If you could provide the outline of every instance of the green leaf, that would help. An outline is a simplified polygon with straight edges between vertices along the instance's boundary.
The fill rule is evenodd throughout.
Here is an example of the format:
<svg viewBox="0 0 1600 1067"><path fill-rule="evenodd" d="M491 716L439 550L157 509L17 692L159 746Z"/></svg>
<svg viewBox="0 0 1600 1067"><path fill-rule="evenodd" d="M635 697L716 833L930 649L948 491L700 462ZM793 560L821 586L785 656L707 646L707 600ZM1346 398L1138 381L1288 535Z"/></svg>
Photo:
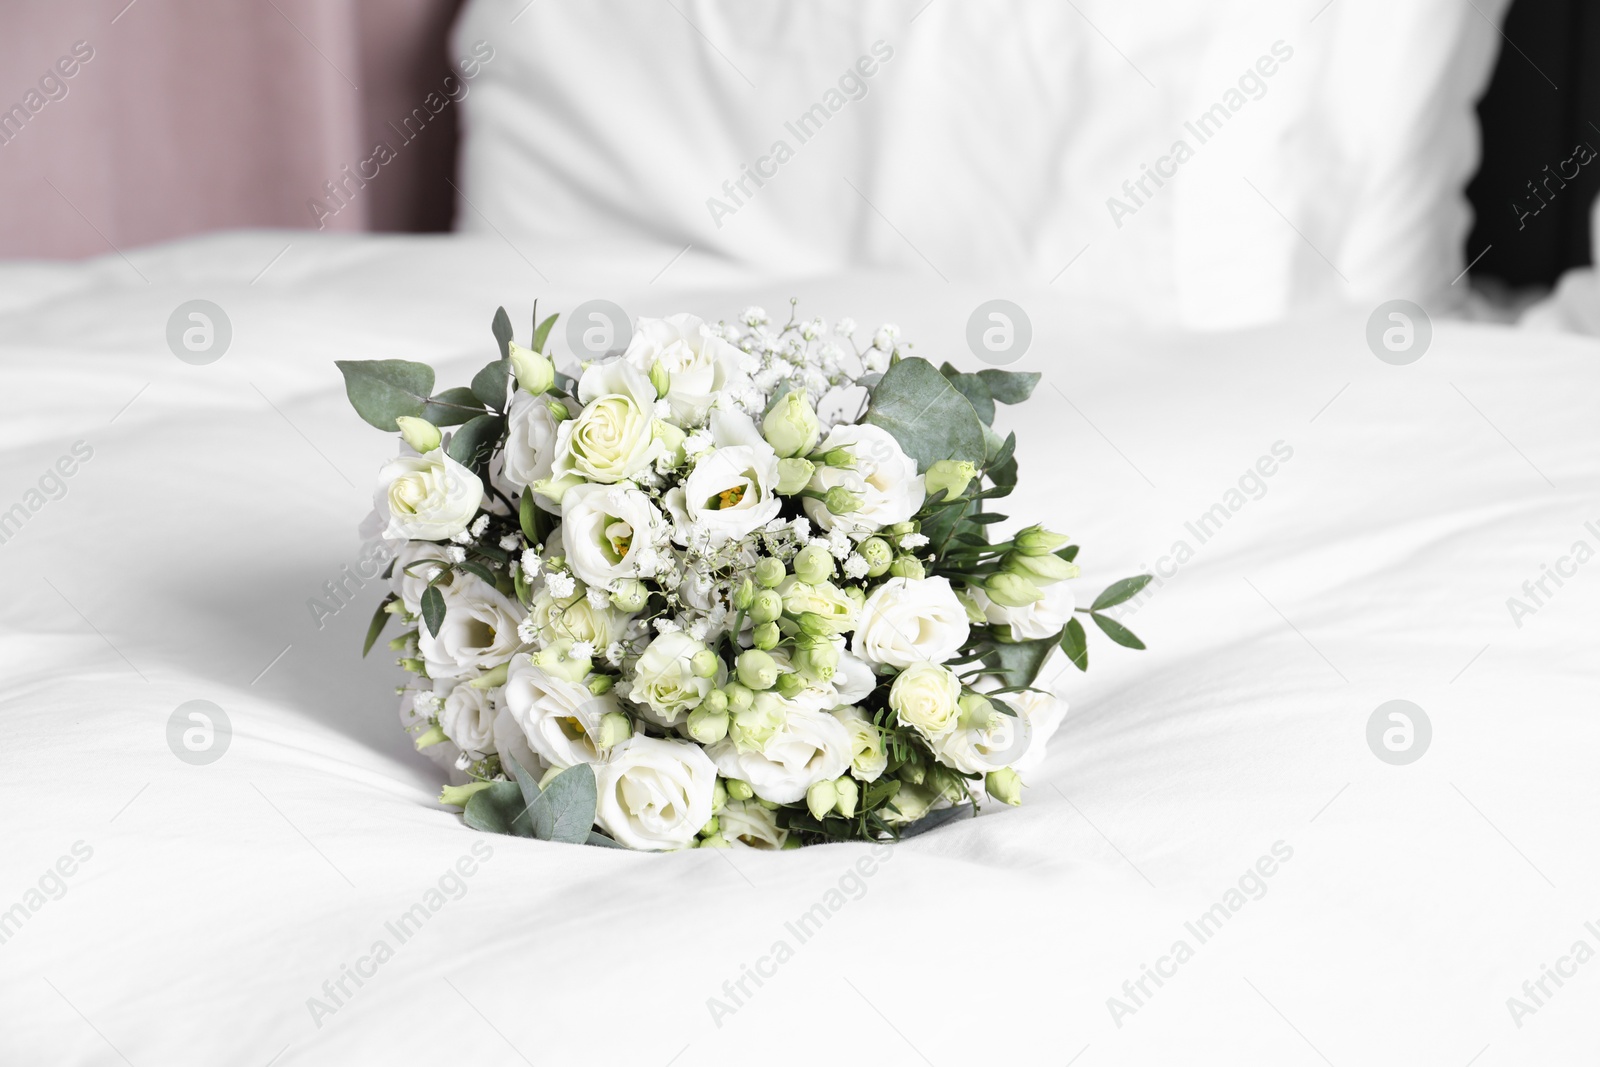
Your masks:
<svg viewBox="0 0 1600 1067"><path fill-rule="evenodd" d="M586 841L587 845L616 849L626 849L626 847L620 844L609 837L596 831L590 831Z"/></svg>
<svg viewBox="0 0 1600 1067"><path fill-rule="evenodd" d="M545 543L558 525L557 517L539 507L530 488L525 487L519 502L519 520L524 537L531 546L537 546Z"/></svg>
<svg viewBox="0 0 1600 1067"><path fill-rule="evenodd" d="M864 421L888 431L924 472L938 460L949 459L982 465L986 458L984 425L965 396L929 362L919 357L907 357L892 365L873 391L871 405Z"/></svg>
<svg viewBox="0 0 1600 1067"><path fill-rule="evenodd" d="M532 837L532 824L526 812L526 804L516 783L508 781L496 781L469 797L463 814L464 820L469 827L485 832L524 837Z"/></svg>
<svg viewBox="0 0 1600 1067"><path fill-rule="evenodd" d="M992 424L995 413L994 401L986 384L978 375L962 373L947 362L940 367L941 372L968 400L976 413L985 426Z"/></svg>
<svg viewBox="0 0 1600 1067"><path fill-rule="evenodd" d="M498 442L505 426L504 416L485 414L471 419L454 433L446 450L448 455L464 466L474 467L481 458L486 458Z"/></svg>
<svg viewBox="0 0 1600 1067"><path fill-rule="evenodd" d="M424 405L422 417L436 426L445 427L458 425L483 412L483 405L468 387L454 387L436 394Z"/></svg>
<svg viewBox="0 0 1600 1067"><path fill-rule="evenodd" d="M899 779L885 778L881 778L868 785L863 796L863 809L871 809L892 798L899 790L902 784Z"/></svg>
<svg viewBox="0 0 1600 1067"><path fill-rule="evenodd" d="M377 428L393 432L398 432L397 417L422 417L435 377L433 369L425 364L400 360L374 360L370 361L335 361L345 380L347 396L360 417Z"/></svg>
<svg viewBox="0 0 1600 1067"><path fill-rule="evenodd" d="M1001 678L1007 686L1028 686L1034 681L1050 651L1057 644L1054 636L1035 640L998 644L983 657L988 673Z"/></svg>
<svg viewBox="0 0 1600 1067"><path fill-rule="evenodd" d="M1128 648L1138 650L1143 650L1147 647L1140 639L1124 626L1115 620L1098 613L1092 613L1091 616L1099 627L1113 642Z"/></svg>
<svg viewBox="0 0 1600 1067"><path fill-rule="evenodd" d="M471 388L472 394L485 406L502 412L507 407L507 391L511 365L507 358L490 362L473 377Z"/></svg>
<svg viewBox="0 0 1600 1067"><path fill-rule="evenodd" d="M463 570L477 577L490 586L495 586L497 582L494 573L482 564L472 561L465 561L454 566L458 569Z"/></svg>
<svg viewBox="0 0 1600 1067"><path fill-rule="evenodd" d="M550 333L559 315L553 313L542 322L536 325L533 336L532 346L536 351L543 352ZM535 319L537 318L535 308Z"/></svg>
<svg viewBox="0 0 1600 1067"><path fill-rule="evenodd" d="M918 836L953 822L971 818L976 814L975 804L962 804L953 807L937 810L906 826L899 832L902 839Z"/></svg>
<svg viewBox="0 0 1600 1067"><path fill-rule="evenodd" d="M497 308L492 323L492 331L499 347L501 359L509 359L509 345L514 335L512 326L504 307Z"/></svg>
<svg viewBox="0 0 1600 1067"><path fill-rule="evenodd" d="M534 836L540 840L577 844L586 844L596 817L597 789L593 768L588 763L580 763L557 774L529 807Z"/></svg>
<svg viewBox="0 0 1600 1067"><path fill-rule="evenodd" d="M531 810L532 806L538 801L541 792L536 778L513 757L508 756L503 762L511 772L514 780L518 786L524 807Z"/></svg>
<svg viewBox="0 0 1600 1067"><path fill-rule="evenodd" d="M1122 603L1129 600L1138 594L1152 579L1152 575L1140 575L1117 581L1103 591L1091 605L1091 611L1099 611Z"/></svg>
<svg viewBox="0 0 1600 1067"><path fill-rule="evenodd" d="M978 372L977 376L982 379L995 401L1011 405L1020 404L1028 399L1041 378L1041 374L1037 372L1022 372L1008 371L996 368L988 368Z"/></svg>
<svg viewBox="0 0 1600 1067"><path fill-rule="evenodd" d="M1088 666L1087 641L1083 626L1077 618L1073 617L1068 622L1061 635L1060 646L1067 656L1080 671L1086 671Z"/></svg>
<svg viewBox="0 0 1600 1067"><path fill-rule="evenodd" d="M1010 490L1016 486L1018 478L1018 464L1015 456L1016 440L1015 433L1009 433L996 450L992 450L988 462L987 476L995 486Z"/></svg>
<svg viewBox="0 0 1600 1067"><path fill-rule="evenodd" d="M364 642L362 652L363 658L368 654L385 627L391 615L384 609L396 598L392 593L380 603L371 620Z"/></svg>
<svg viewBox="0 0 1600 1067"><path fill-rule="evenodd" d="M438 633L446 614L446 605L442 594L436 586L429 585L423 592L420 604L424 622L428 629L430 634L436 637Z"/></svg>
<svg viewBox="0 0 1600 1067"><path fill-rule="evenodd" d="M1057 556L1068 562L1073 562L1079 553L1080 546L1074 544L1067 546L1055 553Z"/></svg>

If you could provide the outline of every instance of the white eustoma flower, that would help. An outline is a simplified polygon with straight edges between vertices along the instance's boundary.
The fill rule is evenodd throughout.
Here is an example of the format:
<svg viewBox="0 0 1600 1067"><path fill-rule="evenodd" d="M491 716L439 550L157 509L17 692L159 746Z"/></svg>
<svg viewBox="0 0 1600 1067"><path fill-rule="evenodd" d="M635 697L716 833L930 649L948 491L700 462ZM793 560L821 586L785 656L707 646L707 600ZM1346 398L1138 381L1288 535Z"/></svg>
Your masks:
<svg viewBox="0 0 1600 1067"><path fill-rule="evenodd" d="M615 747L604 761L595 766L597 790L596 820L617 843L636 850L667 850L687 847L711 817L717 773L706 753L696 744L637 735Z"/></svg>
<svg viewBox="0 0 1600 1067"><path fill-rule="evenodd" d="M1026 774L1038 768L1045 758L1048 741L1060 727L1068 710L1068 703L1051 693L1037 692L1029 690L1006 694L1000 698L1018 713L1021 721L1018 725L1020 744L1014 744L1009 752L1009 764L1020 774ZM990 678L981 679L975 688L987 692L999 687L999 682Z"/></svg>
<svg viewBox="0 0 1600 1067"><path fill-rule="evenodd" d="M1073 615L1076 602L1071 588L1066 581L1057 581L1041 587L1041 599L1020 607L1009 607L990 600L980 588L972 587L973 600L991 624L1008 626L1014 639L1031 640L1057 636Z"/></svg>
<svg viewBox="0 0 1600 1067"><path fill-rule="evenodd" d="M448 587L441 588L446 611L437 636L424 625L418 631L418 646L431 678L457 678L506 663L522 644L517 628L523 614L519 605L474 575L458 572Z"/></svg>
<svg viewBox="0 0 1600 1067"><path fill-rule="evenodd" d="M956 728L942 737L930 741L930 746L940 762L967 773L985 774L1012 764L1027 747L1027 724L1018 716L1009 716L995 709L984 721L965 725L958 724Z"/></svg>
<svg viewBox="0 0 1600 1067"><path fill-rule="evenodd" d="M571 593L565 597L557 597L546 583L533 598L527 625L541 646L563 639L586 643L602 649L623 637L629 617L611 607L603 589L591 586L586 595ZM601 595L596 599L597 589Z"/></svg>
<svg viewBox="0 0 1600 1067"><path fill-rule="evenodd" d="M595 742L603 715L620 709L613 693L595 696L583 685L560 678L535 665L528 654L520 654L512 659L501 698L531 749L551 767L565 768L581 763L594 763L602 756Z"/></svg>
<svg viewBox="0 0 1600 1067"><path fill-rule="evenodd" d="M430 728L429 716L440 710L435 703L437 699L431 691L406 691L400 695L399 718L406 735L413 741ZM430 760L444 768L452 768L462 752L452 741L446 740L419 750Z"/></svg>
<svg viewBox="0 0 1600 1067"><path fill-rule="evenodd" d="M840 448L850 451L856 460L854 468L819 465L808 488L823 493L836 486L841 486L862 498L857 510L837 516L828 511L822 500L807 498L802 501L805 511L822 529L831 529L837 524L849 529L872 530L910 519L922 505L926 495L923 477L917 471L916 461L907 455L888 432L872 424L836 425L816 448L820 453Z"/></svg>
<svg viewBox="0 0 1600 1067"><path fill-rule="evenodd" d="M707 536L712 547L743 537L764 525L778 515L782 502L776 492L778 477L778 460L771 448L764 444L760 447L740 446L718 448L700 459L682 486L669 491L667 498L669 510L680 511L679 524L692 523Z"/></svg>
<svg viewBox="0 0 1600 1067"><path fill-rule="evenodd" d="M902 724L915 730L930 742L939 740L956 729L960 715L958 703L962 686L954 672L939 664L918 662L904 669L891 685L888 702Z"/></svg>
<svg viewBox="0 0 1600 1067"><path fill-rule="evenodd" d="M569 564L578 577L590 585L608 589L617 579L637 577L641 572L641 558L667 530L666 522L644 492L635 488L601 485L582 485L568 491L562 500L562 537Z"/></svg>
<svg viewBox="0 0 1600 1067"><path fill-rule="evenodd" d="M427 541L414 541L406 544L395 557L390 579L391 588L398 597L408 613L414 616L420 614L420 600L435 572L440 569L445 558L445 548ZM453 575L441 580L441 586L447 586L453 579Z"/></svg>
<svg viewBox="0 0 1600 1067"><path fill-rule="evenodd" d="M718 394L727 389L737 376L741 354L735 347L716 335L704 321L693 315L680 314L661 319L640 318L622 359L647 376L658 363L667 376L668 387L665 396L675 419L683 425L697 424L705 418Z"/></svg>
<svg viewBox="0 0 1600 1067"><path fill-rule="evenodd" d="M507 416L507 435L503 452L503 473L507 482L518 490L551 477L555 457L559 423L551 412L549 398L534 396L519 390L514 395Z"/></svg>
<svg viewBox="0 0 1600 1067"><path fill-rule="evenodd" d="M915 663L941 663L954 657L968 638L970 630L965 608L958 599L947 578L937 576L925 578L891 578L872 592L863 604L851 646L852 653L873 663L905 669Z"/></svg>
<svg viewBox="0 0 1600 1067"><path fill-rule="evenodd" d="M478 688L465 683L471 679L464 678L459 681L443 680L435 683L435 694L443 693L443 705L438 717L441 729L454 744L473 759L480 759L494 750L493 725L498 710L494 702L491 688Z"/></svg>
<svg viewBox="0 0 1600 1067"><path fill-rule="evenodd" d="M758 751L740 752L730 739L725 739L705 750L723 776L747 782L758 796L773 803L786 804L801 801L810 786L819 781L836 779L850 767L853 741L845 725L831 714L790 705L784 723Z"/></svg>
<svg viewBox="0 0 1600 1067"><path fill-rule="evenodd" d="M833 709L832 713L845 727L850 736L851 748L850 773L859 780L866 782L874 781L883 774L887 766L887 755L882 732L859 707L848 705Z"/></svg>
<svg viewBox="0 0 1600 1067"><path fill-rule="evenodd" d="M777 826L776 812L753 800L744 801L728 800L719 816L720 832L734 847L746 847L765 850L781 849L787 839L788 831Z"/></svg>
<svg viewBox="0 0 1600 1067"><path fill-rule="evenodd" d="M677 726L685 720L690 710L699 704L717 683L717 677L698 677L693 668L694 657L707 649L702 642L682 631L662 633L651 642L634 666L629 699L648 708L658 725L669 727ZM725 669L719 664L718 673L725 677Z"/></svg>
<svg viewBox="0 0 1600 1067"><path fill-rule="evenodd" d="M498 701L496 715L492 725L493 748L499 756L508 777L512 776L510 762L514 761L537 779L547 768L542 759L528 744L527 737L515 716L503 700Z"/></svg>
<svg viewBox="0 0 1600 1067"><path fill-rule="evenodd" d="M620 359L590 365L579 381L579 397L585 405L581 413L558 426L552 475L558 478L572 473L593 482L610 484L621 481L649 468L665 451L665 444L656 435L652 411L656 397L648 378Z"/></svg>
<svg viewBox="0 0 1600 1067"><path fill-rule="evenodd" d="M380 470L375 497L375 506L389 518L383 536L393 539L441 541L466 530L482 502L483 486L476 474L451 458L440 448L423 455L401 455L387 464Z"/></svg>

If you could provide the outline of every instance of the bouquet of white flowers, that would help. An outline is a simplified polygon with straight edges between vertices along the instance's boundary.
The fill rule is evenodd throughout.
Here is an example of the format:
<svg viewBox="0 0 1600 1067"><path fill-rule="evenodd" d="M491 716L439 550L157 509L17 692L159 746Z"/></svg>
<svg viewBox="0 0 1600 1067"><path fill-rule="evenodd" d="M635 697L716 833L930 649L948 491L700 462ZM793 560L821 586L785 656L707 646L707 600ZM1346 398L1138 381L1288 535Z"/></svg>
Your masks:
<svg viewBox="0 0 1600 1067"><path fill-rule="evenodd" d="M1116 582L1087 609L1074 608L1077 545L1035 524L998 543L990 533L1008 518L987 509L1016 486L1015 437L991 429L997 405L1025 401L1040 376L991 368L968 374L912 356L892 325L858 345L854 323L795 320L775 328L759 308L715 326L688 314L638 322L625 348L564 375L544 352L556 316L535 322L529 347L518 345L503 307L492 321L501 354L465 386L436 392L430 366L397 360L339 362L353 407L369 424L401 435L403 452L379 472L375 516L393 549L391 589L366 635L368 652L392 616L407 629L389 644L416 681L402 690L402 720L420 748L454 769L441 797L478 830L654 851L690 847L770 847L902 836L971 812L983 797L1019 804L1022 772L1039 761L1065 707L1035 681L1055 648L1080 669L1087 667L1083 612L1119 645L1144 646L1103 610L1135 596L1149 576Z"/></svg>

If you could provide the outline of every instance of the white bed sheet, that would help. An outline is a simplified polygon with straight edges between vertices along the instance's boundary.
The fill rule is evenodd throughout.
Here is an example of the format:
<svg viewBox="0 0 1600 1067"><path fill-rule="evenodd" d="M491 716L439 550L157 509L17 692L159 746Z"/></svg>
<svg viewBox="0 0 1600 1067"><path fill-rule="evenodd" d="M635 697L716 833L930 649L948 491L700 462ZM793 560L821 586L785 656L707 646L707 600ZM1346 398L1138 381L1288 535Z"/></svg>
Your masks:
<svg viewBox="0 0 1600 1067"><path fill-rule="evenodd" d="M1084 544L1082 590L1158 562L1184 539L1194 555L1126 620L1152 647L1139 655L1095 641L1090 674L1059 677L1071 710L1025 803L898 846L804 944L789 927L870 852L863 846L646 856L480 836L431 803L438 776L397 731L385 657L356 658L375 583L318 630L305 603L357 558L372 476L390 445L347 409L334 358L426 358L460 381L493 354L487 321L502 302L523 325L533 296L549 311L602 295L641 315L688 309L719 316L800 295L804 312L897 321L928 357L966 364L964 320L987 291L883 277L707 289L689 274L548 284L498 239L327 238L258 232L191 241L75 266L0 266L0 358L8 404L0 508L9 507L80 439L94 454L0 550L4 741L0 744L1 910L17 904L74 845L93 854L0 945L0 1061L8 1064L923 1063L1565 1064L1594 1061L1600 963L1587 963L1518 1027L1505 1002L1582 939L1600 948L1598 562L1587 562L1517 627L1506 602L1581 541L1600 547L1600 344L1439 322L1428 355L1407 368L1380 363L1364 346L1364 313L1204 338L1109 333L1046 291L1004 293L1031 312L1036 340L1018 368L1046 372L1034 403L1001 416L1019 434L1024 486L1009 511L1068 529ZM165 347L166 317L190 298L215 300L232 319L233 347L210 367L181 364ZM1435 732L1427 755L1407 767L1381 764L1364 741L1368 715L1394 697L1426 708ZM167 718L193 698L223 706L235 732L222 760L190 767L167 750ZM1293 455L1204 544L1187 528L1280 441ZM404 945L386 927L485 841L493 853ZM1276 846L1293 853L1204 945L1187 929ZM395 952L318 1027L307 1003L382 940ZM1194 953L1120 1021L1107 1004L1184 939ZM715 1020L706 1002L758 963L773 974L731 1015ZM784 940L793 958L761 963Z"/></svg>

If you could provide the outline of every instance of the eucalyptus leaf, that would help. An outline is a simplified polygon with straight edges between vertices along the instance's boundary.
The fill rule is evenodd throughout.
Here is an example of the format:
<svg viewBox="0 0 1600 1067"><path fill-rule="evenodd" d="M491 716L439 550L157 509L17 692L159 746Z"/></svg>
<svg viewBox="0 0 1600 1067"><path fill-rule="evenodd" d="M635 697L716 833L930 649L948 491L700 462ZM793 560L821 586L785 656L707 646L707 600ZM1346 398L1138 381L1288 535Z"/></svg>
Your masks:
<svg viewBox="0 0 1600 1067"><path fill-rule="evenodd" d="M1035 640L998 644L983 657L988 673L1001 678L1007 686L1028 686L1035 680L1045 660L1057 642L1054 636Z"/></svg>
<svg viewBox="0 0 1600 1067"><path fill-rule="evenodd" d="M538 778L520 764L517 759L508 756L503 762L510 771L518 787L525 808L530 809L537 803L541 793L538 783Z"/></svg>
<svg viewBox="0 0 1600 1067"><path fill-rule="evenodd" d="M509 359L509 345L514 336L513 329L505 308L502 306L497 308L492 323L492 331L499 347L501 359Z"/></svg>
<svg viewBox="0 0 1600 1067"><path fill-rule="evenodd" d="M1080 671L1086 671L1088 666L1087 641L1083 626L1077 618L1073 617L1068 622L1063 631L1060 642L1062 650Z"/></svg>
<svg viewBox="0 0 1600 1067"><path fill-rule="evenodd" d="M594 831L590 831L585 843L592 846L626 850L626 846L620 844L611 838L601 833Z"/></svg>
<svg viewBox="0 0 1600 1067"><path fill-rule="evenodd" d="M335 361L345 380L347 396L360 417L377 428L393 432L398 432L397 417L422 417L435 377L433 369L425 364L400 360L373 360L369 361Z"/></svg>
<svg viewBox="0 0 1600 1067"><path fill-rule="evenodd" d="M1009 371L996 368L988 368L978 372L977 376L983 380L994 401L1011 405L1019 404L1028 400L1041 378L1041 374L1037 372L1025 372Z"/></svg>
<svg viewBox="0 0 1600 1067"><path fill-rule="evenodd" d="M902 829L899 836L903 839L918 836L953 822L971 818L976 815L976 808L972 803L958 805L932 812Z"/></svg>
<svg viewBox="0 0 1600 1067"><path fill-rule="evenodd" d="M445 390L430 398L424 406L422 417L436 426L443 427L459 425L484 412L484 407L469 387L454 387Z"/></svg>
<svg viewBox="0 0 1600 1067"><path fill-rule="evenodd" d="M515 782L497 780L468 798L463 815L465 823L471 828L486 832L523 837L532 837L532 827L521 792Z"/></svg>
<svg viewBox="0 0 1600 1067"><path fill-rule="evenodd" d="M557 774L529 807L534 836L541 840L577 844L586 843L595 820L597 807L597 787L592 765L580 763Z"/></svg>
<svg viewBox="0 0 1600 1067"><path fill-rule="evenodd" d="M919 357L907 357L891 366L875 389L865 421L889 432L905 452L917 461L919 469L925 471L939 460L948 459L982 465L987 457L982 422L965 396L929 362Z"/></svg>
<svg viewBox="0 0 1600 1067"><path fill-rule="evenodd" d="M1138 637L1116 620L1098 613L1092 613L1091 616L1103 632L1114 642L1128 648L1138 650L1143 650L1147 647Z"/></svg>
<svg viewBox="0 0 1600 1067"><path fill-rule="evenodd" d="M941 372L968 400L976 413L985 426L992 425L995 413L994 400L987 385L982 378L975 374L967 374L959 371L948 362L940 367Z"/></svg>
<svg viewBox="0 0 1600 1067"><path fill-rule="evenodd" d="M448 455L464 466L474 467L480 459L487 457L499 440L505 426L505 417L497 415L485 414L471 419L455 432L446 450Z"/></svg>
<svg viewBox="0 0 1600 1067"><path fill-rule="evenodd" d="M1106 588L1095 600L1091 606L1091 611L1099 611L1125 602L1133 598L1151 581L1153 576L1146 574L1123 579Z"/></svg>
<svg viewBox="0 0 1600 1067"><path fill-rule="evenodd" d="M553 313L535 327L532 342L533 349L542 353L550 333L559 315ZM535 307L535 318L537 317Z"/></svg>
<svg viewBox="0 0 1600 1067"><path fill-rule="evenodd" d="M423 592L420 604L424 622L430 634L436 637L444 620L446 613L446 605L442 594L436 586L429 585Z"/></svg>
<svg viewBox="0 0 1600 1067"><path fill-rule="evenodd" d="M471 392L484 406L503 411L507 405L507 398L508 381L512 365L507 358L490 362L473 377L471 388Z"/></svg>
<svg viewBox="0 0 1600 1067"><path fill-rule="evenodd" d="M362 650L363 658L367 655L378 639L391 616L385 609L396 598L391 594L383 599L371 619Z"/></svg>

